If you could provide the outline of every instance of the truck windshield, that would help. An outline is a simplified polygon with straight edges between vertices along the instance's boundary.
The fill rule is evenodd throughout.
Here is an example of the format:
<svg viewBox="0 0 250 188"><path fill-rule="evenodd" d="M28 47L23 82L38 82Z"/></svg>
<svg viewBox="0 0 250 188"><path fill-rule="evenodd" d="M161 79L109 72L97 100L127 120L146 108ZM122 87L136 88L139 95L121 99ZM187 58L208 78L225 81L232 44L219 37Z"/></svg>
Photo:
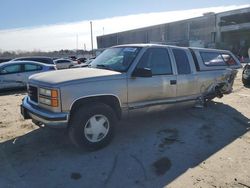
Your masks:
<svg viewBox="0 0 250 188"><path fill-rule="evenodd" d="M107 49L102 53L94 60L91 62L90 66L92 67L106 69L112 70L120 72L126 72L133 61L139 52L141 48L135 47L114 47L116 48L111 48Z"/></svg>

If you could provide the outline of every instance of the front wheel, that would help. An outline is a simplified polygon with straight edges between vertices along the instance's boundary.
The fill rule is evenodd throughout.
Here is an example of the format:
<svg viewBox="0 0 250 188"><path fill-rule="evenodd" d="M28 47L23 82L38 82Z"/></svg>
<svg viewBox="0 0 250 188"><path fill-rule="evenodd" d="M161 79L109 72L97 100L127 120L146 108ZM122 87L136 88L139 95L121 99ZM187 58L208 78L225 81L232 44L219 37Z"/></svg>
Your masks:
<svg viewBox="0 0 250 188"><path fill-rule="evenodd" d="M250 81L246 80L247 79L242 78L242 82L244 86L246 86L250 85Z"/></svg>
<svg viewBox="0 0 250 188"><path fill-rule="evenodd" d="M92 104L90 103L85 106L80 107L73 115L69 130L69 136L73 144L77 146L84 147L90 150L96 150L106 146L108 144L109 144L114 134L114 126L117 119L115 114L112 108L105 104L100 103Z"/></svg>

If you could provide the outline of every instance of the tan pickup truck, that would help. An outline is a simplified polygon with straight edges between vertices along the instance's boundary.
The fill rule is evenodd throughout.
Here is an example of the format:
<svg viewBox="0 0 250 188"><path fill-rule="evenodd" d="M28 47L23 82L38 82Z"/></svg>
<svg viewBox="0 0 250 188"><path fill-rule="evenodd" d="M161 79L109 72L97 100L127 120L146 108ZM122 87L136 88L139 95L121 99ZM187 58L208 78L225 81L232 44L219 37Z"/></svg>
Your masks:
<svg viewBox="0 0 250 188"><path fill-rule="evenodd" d="M71 69L37 74L30 77L28 85L28 95L23 100L21 107L21 113L25 119L32 119L34 123L40 126L45 126L59 128L67 128L71 139L73 143L79 146L91 149L97 149L107 145L110 141L114 134L114 128L118 120L131 114L138 109L143 110L154 107L166 107L170 105L191 102L202 105L208 100L228 94L232 91L233 82L237 73L236 69L241 68L240 63L231 52L222 50L194 48L185 48L173 46L146 44L132 44L112 47L106 50L94 60L88 68Z"/></svg>

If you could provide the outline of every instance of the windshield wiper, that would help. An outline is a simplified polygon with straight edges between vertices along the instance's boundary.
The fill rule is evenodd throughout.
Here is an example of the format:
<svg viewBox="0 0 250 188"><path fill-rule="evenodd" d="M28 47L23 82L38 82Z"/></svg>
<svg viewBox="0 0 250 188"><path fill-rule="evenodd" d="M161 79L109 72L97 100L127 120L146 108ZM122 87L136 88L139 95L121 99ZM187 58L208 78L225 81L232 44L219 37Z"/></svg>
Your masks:
<svg viewBox="0 0 250 188"><path fill-rule="evenodd" d="M102 64L97 64L96 67L99 68L111 70L113 70L113 69L106 65Z"/></svg>
<svg viewBox="0 0 250 188"><path fill-rule="evenodd" d="M114 69L107 65L103 64L98 64L94 66L91 66L91 67L103 69L115 71L120 72L125 72L121 70L118 70Z"/></svg>

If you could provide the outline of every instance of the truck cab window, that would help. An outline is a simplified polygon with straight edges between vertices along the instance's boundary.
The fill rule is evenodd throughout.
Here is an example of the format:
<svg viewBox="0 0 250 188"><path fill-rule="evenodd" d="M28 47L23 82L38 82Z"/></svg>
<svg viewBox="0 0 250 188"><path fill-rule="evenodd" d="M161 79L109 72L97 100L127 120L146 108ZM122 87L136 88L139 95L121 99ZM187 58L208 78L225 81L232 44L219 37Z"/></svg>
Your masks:
<svg viewBox="0 0 250 188"><path fill-rule="evenodd" d="M179 74L190 74L191 72L191 70L189 62L187 55L185 51L181 49L174 49L172 50L174 55L177 67L178 73Z"/></svg>
<svg viewBox="0 0 250 188"><path fill-rule="evenodd" d="M147 68L151 69L153 75L168 75L172 74L172 69L171 62L167 49L161 48L150 48L145 52L138 65L136 66L139 68Z"/></svg>

